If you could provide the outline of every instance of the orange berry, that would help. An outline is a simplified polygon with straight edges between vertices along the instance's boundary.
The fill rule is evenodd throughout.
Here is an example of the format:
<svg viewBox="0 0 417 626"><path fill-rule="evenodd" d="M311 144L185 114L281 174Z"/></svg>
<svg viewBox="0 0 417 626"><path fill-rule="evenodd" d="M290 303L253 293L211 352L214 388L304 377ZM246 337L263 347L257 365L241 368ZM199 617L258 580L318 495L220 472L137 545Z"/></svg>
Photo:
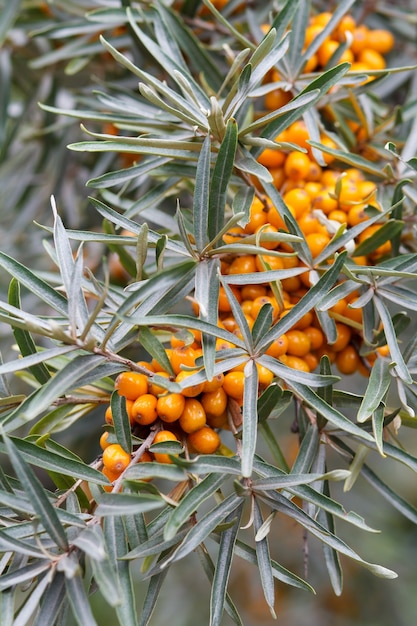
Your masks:
<svg viewBox="0 0 417 626"><path fill-rule="evenodd" d="M148 391L148 377L145 375L137 372L129 371L125 371L118 375L115 381L115 388L121 396L124 396L128 399L133 401L138 397Z"/></svg>
<svg viewBox="0 0 417 626"><path fill-rule="evenodd" d="M178 439L172 431L166 430L161 430L156 433L153 443L155 444L172 441L178 441ZM163 463L173 463L168 454L155 452L153 454L156 462Z"/></svg>
<svg viewBox="0 0 417 626"><path fill-rule="evenodd" d="M313 233L306 235L306 242L312 254L313 258L319 255L322 251L327 245L330 241L330 236L327 234L317 232L319 233Z"/></svg>
<svg viewBox="0 0 417 626"><path fill-rule="evenodd" d="M181 393L169 393L158 397L156 407L157 413L160 419L165 422L173 422L179 419L184 409L185 403L185 396Z"/></svg>
<svg viewBox="0 0 417 626"><path fill-rule="evenodd" d="M281 150L277 149L270 148L266 148L260 154L257 159L260 164L268 168L280 167L284 163L285 159L285 154Z"/></svg>
<svg viewBox="0 0 417 626"><path fill-rule="evenodd" d="M207 415L207 425L211 427L212 428L216 428L229 429L229 424L227 411L224 412L224 413L218 416L211 415Z"/></svg>
<svg viewBox="0 0 417 626"><path fill-rule="evenodd" d="M286 292L291 293L298 290L300 288L301 284L301 280L299 276L295 276L291 277L285 278L281 280L282 287Z"/></svg>
<svg viewBox="0 0 417 626"><path fill-rule="evenodd" d="M361 324L362 322L362 309L360 308L354 308L350 306L349 307L349 303L344 312L344 316L351 320ZM358 298L353 298L355 299L351 300L350 304L353 304L357 299Z"/></svg>
<svg viewBox="0 0 417 626"><path fill-rule="evenodd" d="M120 475L127 467L131 460L131 456L118 444L111 444L104 450L102 458L104 466L110 471Z"/></svg>
<svg viewBox="0 0 417 626"><path fill-rule="evenodd" d="M197 453L204 454L213 454L219 448L221 441L219 435L213 429L208 426L204 426L204 427L188 435L187 442Z"/></svg>
<svg viewBox="0 0 417 626"><path fill-rule="evenodd" d="M251 205L250 210L249 222L245 226L244 231L249 234L253 233L261 226L266 223L267 219L267 212L264 203L258 198L256 196ZM233 272L236 273L241 273L239 272Z"/></svg>
<svg viewBox="0 0 417 626"><path fill-rule="evenodd" d="M264 285L258 284L250 285L244 285L241 289L241 293L242 301L253 300L258 297L266 296L267 290Z"/></svg>
<svg viewBox="0 0 417 626"><path fill-rule="evenodd" d="M185 346L176 348L171 351L170 358L171 365L173 370L176 375L182 370L182 365L189 367L193 367L195 364L195 360L197 356L196 349L189 346Z"/></svg>
<svg viewBox="0 0 417 626"><path fill-rule="evenodd" d="M185 397L195 397L203 391L205 382L202 382L183 388L181 392ZM182 371L176 376L176 382L179 383L184 382L188 378L196 372Z"/></svg>
<svg viewBox="0 0 417 626"><path fill-rule="evenodd" d="M369 30L367 26L363 25L359 25L351 31L353 36L353 40L350 47L352 51L355 55L359 54L363 49L367 47L368 43L368 38Z"/></svg>
<svg viewBox="0 0 417 626"><path fill-rule="evenodd" d="M292 124L288 127L286 137L286 141L296 144L305 149L309 149L309 145L307 142L310 137L305 122L302 120L298 120Z"/></svg>
<svg viewBox="0 0 417 626"><path fill-rule="evenodd" d="M324 189L312 200L312 208L322 210L325 214L329 214L332 211L338 209L338 204L337 200L330 195L330 191L328 189Z"/></svg>
<svg viewBox="0 0 417 626"><path fill-rule="evenodd" d="M132 409L132 416L134 421L142 425L147 425L151 424L155 422L158 416L156 408L157 404L157 399L155 395L148 393L144 394L135 400Z"/></svg>
<svg viewBox="0 0 417 626"><path fill-rule="evenodd" d="M335 362L340 372L341 373L346 375L355 373L357 370L360 362L360 358L357 351L353 345L347 345L346 347L337 353Z"/></svg>
<svg viewBox="0 0 417 626"><path fill-rule="evenodd" d="M126 411L129 418L130 423L132 424L133 420L132 413L133 401L131 400L126 399ZM112 425L113 423L113 418L112 413L111 406L108 406L105 413L105 419L106 423Z"/></svg>
<svg viewBox="0 0 417 626"><path fill-rule="evenodd" d="M108 443L109 432L108 431L104 431L100 437L99 444L102 450L106 449L110 444L111 443Z"/></svg>
<svg viewBox="0 0 417 626"><path fill-rule="evenodd" d="M316 24L312 24L308 26L307 27L305 32L304 47L306 48L313 42L322 31L323 29L322 25Z"/></svg>
<svg viewBox="0 0 417 626"><path fill-rule="evenodd" d="M288 347L288 340L286 334L283 334L272 342L265 352L266 354L275 358L278 358L287 353Z"/></svg>
<svg viewBox="0 0 417 626"><path fill-rule="evenodd" d="M324 335L322 331L318 328L314 326L309 326L303 330L304 334L309 338L311 347L312 350L316 350L322 346L324 342Z"/></svg>
<svg viewBox="0 0 417 626"><path fill-rule="evenodd" d="M223 286L220 286L219 293L219 298L218 307L219 311L224 312L230 312L231 308L230 303L226 294L226 292ZM241 302L241 297L239 289L236 286L232 285L230 287L233 294L239 303Z"/></svg>
<svg viewBox="0 0 417 626"><path fill-rule="evenodd" d="M272 297L266 296L262 296L254 299L252 304L251 315L253 319L256 319L262 307L266 304L270 304L272 307L272 316L274 320L279 314L279 307L277 301Z"/></svg>
<svg viewBox="0 0 417 626"><path fill-rule="evenodd" d="M286 334L288 341L288 346L287 353L290 355L301 357L310 352L311 348L311 342L307 334L300 330L289 330Z"/></svg>
<svg viewBox="0 0 417 626"><path fill-rule="evenodd" d="M264 101L265 108L270 111L274 111L284 106L292 99L292 95L290 91L285 91L281 88L277 88L265 94Z"/></svg>
<svg viewBox="0 0 417 626"><path fill-rule="evenodd" d="M284 183L286 178L285 175L284 168L282 167L276 167L272 168L269 168L269 171L272 177L274 186L278 189L280 189Z"/></svg>
<svg viewBox="0 0 417 626"><path fill-rule="evenodd" d="M371 258L376 258L390 253L391 249L391 242L388 240L379 246L370 254ZM373 224L367 228L359 235L358 239L359 243L361 243L374 235L382 226L378 224Z"/></svg>
<svg viewBox="0 0 417 626"><path fill-rule="evenodd" d="M294 214L296 218L300 217L305 212L310 210L311 206L311 200L309 195L304 189L300 188L293 188L285 193L283 196L283 199L286 204L290 206L294 209Z"/></svg>
<svg viewBox="0 0 417 626"><path fill-rule="evenodd" d="M336 35L339 40L343 42L346 40L346 32L350 32L352 33L356 26L356 23L354 19L351 15L345 15L340 21L336 29Z"/></svg>
<svg viewBox="0 0 417 626"><path fill-rule="evenodd" d="M223 235L223 240L225 244L228 244L239 243L245 235L244 229L240 226L236 226L229 229L228 232Z"/></svg>
<svg viewBox="0 0 417 626"><path fill-rule="evenodd" d="M121 473L114 472L110 470L106 467L104 466L101 471L104 476L112 483L117 480L120 474ZM112 484L111 486L103 486L103 489L107 492L111 492L113 488Z"/></svg>
<svg viewBox="0 0 417 626"><path fill-rule="evenodd" d="M360 52L358 56L358 62L366 65L368 69L376 70L380 70L385 69L386 65L385 59L380 53L373 49L367 48L363 48Z"/></svg>
<svg viewBox="0 0 417 626"><path fill-rule="evenodd" d="M310 352L303 356L303 359L309 368L310 371L314 371L318 366L319 362L318 358L314 353Z"/></svg>
<svg viewBox="0 0 417 626"><path fill-rule="evenodd" d="M311 162L309 158L305 153L299 152L294 151L289 154L286 159L284 166L284 170L287 176L292 180L298 181L302 179L305 179L309 172Z"/></svg>
<svg viewBox="0 0 417 626"><path fill-rule="evenodd" d="M203 393L201 397L201 403L207 416L220 416L226 411L228 399L226 391L222 386L212 391L208 391Z"/></svg>
<svg viewBox="0 0 417 626"><path fill-rule="evenodd" d="M365 211L366 204L360 204L358 205L352 206L348 212L347 216L347 220L348 224L352 227L369 219L369 215Z"/></svg>
<svg viewBox="0 0 417 626"><path fill-rule="evenodd" d="M231 264L230 263L228 274L241 274L252 273L256 272L256 266L255 259L256 259L255 255L243 255L235 257Z"/></svg>
<svg viewBox="0 0 417 626"><path fill-rule="evenodd" d="M345 211L337 209L332 211L327 215L329 219L340 223L341 224L345 224L348 222L348 218Z"/></svg>
<svg viewBox="0 0 417 626"><path fill-rule="evenodd" d="M338 322L336 322L337 337L335 342L331 344L331 349L336 352L339 352L344 349L348 345L351 338L352 332L351 328L345 324Z"/></svg>
<svg viewBox="0 0 417 626"><path fill-rule="evenodd" d="M278 270L284 268L284 264L282 259L280 256L270 255L256 255L256 265L257 271L261 272L265 271L265 264L267 264L271 270ZM262 297L262 294L259 294L252 298L253 300L258 297ZM257 285L257 287L262 287L261 285ZM243 287L242 289L242 298L243 296Z"/></svg>
<svg viewBox="0 0 417 626"><path fill-rule="evenodd" d="M272 382L274 375L269 369L258 363L256 364L258 375L258 382L260 387L265 388L269 386Z"/></svg>
<svg viewBox="0 0 417 626"><path fill-rule="evenodd" d="M338 41L330 39L326 39L320 46L317 51L318 60L321 66L326 66L332 56L340 45Z"/></svg>
<svg viewBox="0 0 417 626"><path fill-rule="evenodd" d="M268 222L266 225L259 228L254 232L256 233L265 234L272 233L274 234L278 232L278 228ZM260 244L264 249L272 250L276 249L278 245L278 241L267 241L265 240L260 242ZM269 211L268 214L269 216Z"/></svg>
<svg viewBox="0 0 417 626"><path fill-rule="evenodd" d="M291 355L283 355L280 359L283 364L291 368L299 371L310 372L310 369L307 363L304 359L297 356Z"/></svg>
<svg viewBox="0 0 417 626"><path fill-rule="evenodd" d="M391 51L393 47L395 42L394 37L390 31L383 29L372 29L368 31L367 38L367 47L382 54L386 54Z"/></svg>
<svg viewBox="0 0 417 626"><path fill-rule="evenodd" d="M194 398L187 398L185 401L184 409L179 419L179 424L184 432L191 433L201 429L206 423L206 413L201 402Z"/></svg>
<svg viewBox="0 0 417 626"><path fill-rule="evenodd" d="M235 399L240 400L243 398L244 386L244 373L240 371L235 371L226 373L224 379L223 388L227 395Z"/></svg>
<svg viewBox="0 0 417 626"><path fill-rule="evenodd" d="M304 213L297 222L301 230L304 235L309 235L313 233L318 233L320 229L321 225L317 218L312 215L314 214L308 213Z"/></svg>
<svg viewBox="0 0 417 626"><path fill-rule="evenodd" d="M224 379L224 374L222 373L218 373L220 374L215 375L211 381L205 381L204 384L203 393L206 393L215 391L221 387L222 387Z"/></svg>
<svg viewBox="0 0 417 626"><path fill-rule="evenodd" d="M143 361L138 361L137 364L138 365L145 368L146 369L151 373L152 373L155 371L151 363L146 361L145 361L141 360Z"/></svg>

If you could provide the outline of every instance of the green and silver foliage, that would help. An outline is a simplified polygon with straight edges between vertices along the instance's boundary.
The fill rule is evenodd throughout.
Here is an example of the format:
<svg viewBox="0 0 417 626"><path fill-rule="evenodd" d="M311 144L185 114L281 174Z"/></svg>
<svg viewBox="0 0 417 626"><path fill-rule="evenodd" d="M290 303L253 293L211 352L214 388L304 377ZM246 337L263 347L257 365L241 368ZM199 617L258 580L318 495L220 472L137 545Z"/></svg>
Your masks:
<svg viewBox="0 0 417 626"><path fill-rule="evenodd" d="M274 616L274 580L313 592L309 583L274 560L280 552L267 541L275 514L282 513L322 542L330 580L336 594L342 593L341 553L381 577L396 577L392 570L366 561L338 536L335 522L341 520L363 531L374 532L362 517L331 497L333 481L343 481L350 490L360 474L403 515L417 523L417 511L366 464L372 451L417 471L417 461L398 440L394 426L416 427L416 338L404 343L397 339L417 312L415 240L405 251L399 233L414 223L416 163L415 154L416 81L412 66L372 72L373 84L363 85L364 74L347 74L350 65L334 63L320 74L303 74L304 63L322 41L319 37L304 54L300 47L311 7L305 1L263 2L235 12L241 0L231 0L220 14L209 1L153 2L58 0L45 12L45 2L4 0L0 20L2 83L0 91L2 218L13 225L14 238L36 217L44 240L44 267L0 252L2 274L9 276L8 294L0 303L0 322L12 330L18 353L0 365L0 449L9 469L0 472L0 599L2 624L62 624L69 609L80 626L96 625L88 596L99 589L123 626L148 625L169 567L195 550L212 585L210 625L220 624L225 610L236 625L243 622L226 588L233 562L239 557L257 566L267 605ZM241 331L241 338L217 327L217 302L220 284L231 295L230 285L259 282L259 276L219 276L221 255L262 252L263 235L225 246L221 236L233 225L246 223L254 194L253 175L286 217L289 232L275 235L294 244L305 263L313 267L310 253L295 221L257 157L264 147L278 147L274 137L303 115L319 162L323 151L379 180L386 226L364 244L372 250L391 238L395 255L371 268L354 265L340 249L360 233L363 225L338 233L314 262L319 279L287 316L274 325L268 307L263 308L251 332L231 294L232 309ZM74 451L55 441L54 434L73 429L93 409L110 400L114 375L126 369L141 370L125 353L142 345L153 356L161 355L167 328L200 330L203 334L203 369L193 378L197 382L246 362L242 430L235 433L237 454L201 456L193 460L172 455L173 464L135 463L146 443L133 439L123 405L113 396L114 438L134 457L110 494L98 458L84 462ZM363 396L347 391L325 357L318 373L300 373L265 355L268 346L313 307L320 311L330 337L334 328L324 312L353 290L359 290L369 352L387 342L393 361L376 361ZM66 158L77 165L71 186L86 179L93 193L87 217L70 215L68 198L74 187L59 189L59 171ZM127 290L110 283L105 264L94 271L84 267L84 249L117 252L131 279ZM289 467L279 443L282 414L293 406L301 443L294 464ZM353 138L346 122L359 114L383 167L351 151ZM276 87L294 89L293 100L275 112L258 113L263 95ZM338 149L328 149L319 142L323 109L331 109L340 132L332 134ZM131 562L142 563L140 578L149 587L142 607L136 607ZM276 381L258 398L257 362L273 371ZM89 140L71 143L69 155L62 148L77 133L70 118L81 120ZM321 38L325 38L354 2L340 2ZM34 93L45 116L31 127L29 111ZM278 281L304 269L263 272L261 280ZM200 318L180 312L190 294L198 301ZM53 196L49 207L44 194L54 192L73 228L65 228ZM240 537L243 511L253 527L253 541ZM215 355L215 337L233 342L236 348ZM32 467L44 469L55 488L46 490ZM18 374L28 391L15 393L9 374ZM389 105L400 86L409 95L401 104ZM264 82L271 68L279 69L279 83ZM207 28L196 13L202 3L208 9ZM133 155L133 163L122 168L118 153ZM44 89L32 90L38 71L44 76ZM23 172L17 188L9 182L12 171ZM104 221L101 230L91 215L94 209ZM268 444L263 459L257 436ZM159 382L174 390L179 386L160 378ZM272 25L265 35L260 26L265 23ZM402 15L405 36L408 15ZM37 178L48 175L43 187Z"/></svg>

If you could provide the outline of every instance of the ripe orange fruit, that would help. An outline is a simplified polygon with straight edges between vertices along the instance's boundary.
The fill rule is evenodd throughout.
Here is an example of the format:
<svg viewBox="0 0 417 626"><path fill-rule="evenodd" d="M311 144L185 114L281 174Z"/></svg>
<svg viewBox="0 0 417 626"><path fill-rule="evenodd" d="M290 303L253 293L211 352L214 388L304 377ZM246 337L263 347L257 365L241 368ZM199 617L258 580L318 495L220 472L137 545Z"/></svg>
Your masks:
<svg viewBox="0 0 417 626"><path fill-rule="evenodd" d="M158 397L156 407L157 413L161 420L168 422L173 422L178 420L184 409L185 403L185 396L181 393L168 393Z"/></svg>
<svg viewBox="0 0 417 626"><path fill-rule="evenodd" d="M299 181L306 178L309 172L311 162L309 158L305 153L293 151L288 155L284 165L284 171L289 179Z"/></svg>
<svg viewBox="0 0 417 626"><path fill-rule="evenodd" d="M116 379L114 387L118 391L119 395L125 396L128 399L133 401L138 397L148 391L148 378L146 375L136 372L130 371L120 372Z"/></svg>
<svg viewBox="0 0 417 626"><path fill-rule="evenodd" d="M286 334L288 342L287 354L294 356L302 357L306 354L311 351L311 342L307 334L300 330L296 330L290 329Z"/></svg>
<svg viewBox="0 0 417 626"><path fill-rule="evenodd" d="M351 345L347 345L346 347L337 353L335 361L340 373L347 375L355 373L358 369L360 362L360 358L358 353L355 347Z"/></svg>
<svg viewBox="0 0 417 626"><path fill-rule="evenodd" d="M227 395L237 400L241 400L243 398L244 386L244 373L240 371L235 371L226 373L224 379L223 388Z"/></svg>
<svg viewBox="0 0 417 626"><path fill-rule="evenodd" d="M149 425L155 422L158 416L157 409L157 399L155 395L148 393L141 396L134 401L132 408L132 416L134 421L142 425Z"/></svg>
<svg viewBox="0 0 417 626"><path fill-rule="evenodd" d="M322 251L327 245L330 241L330 235L323 233L317 232L306 235L306 242L312 254L313 258L319 255Z"/></svg>
<svg viewBox="0 0 417 626"><path fill-rule="evenodd" d="M201 403L205 412L207 416L219 416L223 414L226 410L228 400L226 392L223 387L219 387L212 391L204 392L201 397Z"/></svg>
<svg viewBox="0 0 417 626"><path fill-rule="evenodd" d="M203 391L205 383L202 382L183 388L181 392L183 396L188 397L195 397L199 395ZM176 377L176 382L180 383L186 381L187 377L188 378L196 372L190 371L181 371Z"/></svg>
<svg viewBox="0 0 417 626"><path fill-rule="evenodd" d="M184 432L191 433L201 429L206 423L206 413L201 402L194 398L186 398L184 409L179 419L179 424Z"/></svg>
<svg viewBox="0 0 417 626"><path fill-rule="evenodd" d="M106 449L110 444L108 442L109 431L104 431L100 437L99 444L102 450Z"/></svg>
<svg viewBox="0 0 417 626"><path fill-rule="evenodd" d="M187 442L197 453L204 454L213 454L219 448L221 441L219 435L210 426L204 426L204 427L188 435Z"/></svg>
<svg viewBox="0 0 417 626"><path fill-rule="evenodd" d="M126 469L130 462L131 456L118 444L110 444L103 452L103 457L102 455L103 464L108 470L114 473L119 475Z"/></svg>
<svg viewBox="0 0 417 626"><path fill-rule="evenodd" d="M182 370L182 365L189 367L193 367L195 363L195 359L197 358L197 353L195 349L189 346L184 346L173 349L170 354L170 359L171 365L173 370L176 375Z"/></svg>
<svg viewBox="0 0 417 626"><path fill-rule="evenodd" d="M159 443L171 441L178 441L177 437L171 431L165 430L160 430L156 435L154 439L153 443ZM154 452L153 454L156 461L160 463L172 463L172 460L170 459L168 454L164 453L160 453Z"/></svg>
<svg viewBox="0 0 417 626"><path fill-rule="evenodd" d="M338 322L336 322L337 337L335 342L331 344L332 351L339 352L345 348L349 343L351 338L352 332L351 328L345 324Z"/></svg>

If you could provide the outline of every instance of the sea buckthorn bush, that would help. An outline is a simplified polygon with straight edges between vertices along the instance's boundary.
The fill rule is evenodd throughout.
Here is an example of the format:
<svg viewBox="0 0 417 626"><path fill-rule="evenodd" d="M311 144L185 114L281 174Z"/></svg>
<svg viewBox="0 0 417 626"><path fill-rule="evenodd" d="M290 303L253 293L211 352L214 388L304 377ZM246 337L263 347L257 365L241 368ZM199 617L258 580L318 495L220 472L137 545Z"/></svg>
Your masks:
<svg viewBox="0 0 417 626"><path fill-rule="evenodd" d="M324 547L322 562L311 557L310 570L327 568L329 585L337 596L343 591L342 563L353 563L384 579L396 578L396 572L376 554L365 558L340 535L335 521L350 525L355 532L376 530L360 513L347 508L345 491L359 492L364 478L376 496L411 522L417 523L416 505L390 485L390 459L416 472L417 460L411 429L416 428L416 205L415 48L410 13L375 2L370 8L352 0L331 4L291 0L275 2L175 0L155 3L77 0L9 3L0 18L3 129L0 175L6 198L3 209L9 240L0 254L4 292L0 312L7 348L0 370L0 451L3 455L0 482L1 607L4 624L67 624L67 611L80 626L99 624L93 598L98 595L119 625L151 624L156 603L164 601L164 580L170 567L195 553L210 584L208 624L243 623L228 584L240 558L254 566L270 616L277 617L276 585L294 587L298 594L314 591L307 568L310 536ZM301 532L299 546L305 557L292 572L280 554L287 537L274 535L274 524L281 519ZM17 254L8 254L20 238L32 240ZM142 604L136 601L136 588L144 589ZM15 192L15 170L22 175Z"/></svg>

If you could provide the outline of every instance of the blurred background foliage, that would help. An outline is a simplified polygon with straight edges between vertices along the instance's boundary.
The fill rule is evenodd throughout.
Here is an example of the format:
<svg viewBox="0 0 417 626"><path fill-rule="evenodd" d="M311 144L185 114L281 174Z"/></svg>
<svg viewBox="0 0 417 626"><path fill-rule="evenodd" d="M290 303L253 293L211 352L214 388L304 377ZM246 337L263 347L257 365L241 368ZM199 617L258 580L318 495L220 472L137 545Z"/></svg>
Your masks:
<svg viewBox="0 0 417 626"><path fill-rule="evenodd" d="M1 0L0 10L0 250L51 278L53 269L44 248L45 231L33 224L52 225L49 196L54 195L66 228L101 231L102 221L87 197L93 194L117 207L138 197L137 182L130 181L120 192L85 185L107 172L133 166L135 156L118 152L76 152L68 150L68 144L86 139L76 116L58 115L52 109L97 111L90 123L87 114L83 120L90 130L107 133L120 132L108 125L112 118L109 107L112 94L124 94L127 120L121 133L135 132L134 115L138 80L105 50L99 39L100 35L144 69L149 61L146 52L137 46L126 22L124 8L129 5L139 12L145 11L150 3L112 0L68 0L45 2L34 0ZM355 534L355 545L365 558L379 552L379 559L400 574L395 581L383 581L344 559L345 590L339 599L330 589L322 558L313 558L322 548L313 538L309 542L309 580L318 593L315 597L277 583L277 615L284 625L336 626L409 626L417 612L415 588L416 531L413 525L387 505L384 499L377 499L363 479L359 479L358 488L343 496L346 507L359 511L372 526L381 529L382 536ZM208 623L208 587L194 556L172 567L165 585L164 600L156 609L152 622L156 626L170 622L171 626ZM395 35L396 45L389 57L391 67L412 66L417 63L417 2L367 0L354 3L352 13L373 28L387 28ZM402 119L396 119L398 137L417 136L417 75L414 69L393 74L388 80L375 85L372 103L379 115L381 136L392 131L393 125L383 123L401 102L406 112ZM273 624L256 574L244 564L231 574L230 588L248 625ZM301 571L304 557L301 530L290 521L282 519L273 527L270 546L278 545L280 563L294 571ZM87 461L98 453L97 428L103 417L100 411L61 437ZM231 0L222 11L238 31L242 21L255 14L252 37L260 39L255 24L267 23L270 12L279 8L283 2L245 2L247 14L238 10L241 0ZM415 475L393 465L384 470L388 484L416 507ZM186 22L198 27L202 21L199 1L167 2L166 6L174 4L183 11ZM86 245L86 264L95 270L103 255L112 255L108 248ZM170 201L161 204L161 210L173 215L176 196L187 193L187 188L174 186L162 192ZM222 46L222 27L214 33L206 24L199 34L209 47ZM152 223L152 212L156 200L150 182L145 182L140 189L141 198L149 190L149 207L141 206L142 215ZM0 323L0 349L6 361L14 341L8 327ZM108 606L103 612L100 596L96 595L93 606L100 626L110 623ZM315 1L311 4L316 11L334 11L340 3ZM0 273L0 290L7 293L9 277ZM359 376L353 376L350 383L352 390L364 382ZM349 544L351 528L342 527L342 535ZM291 416L279 427L290 432ZM417 191L409 189L409 200L415 201ZM294 445L294 435L288 434L288 448ZM375 146L381 146L381 137L375 136ZM415 156L415 140L408 157ZM411 236L410 247L415 250L417 245Z"/></svg>

